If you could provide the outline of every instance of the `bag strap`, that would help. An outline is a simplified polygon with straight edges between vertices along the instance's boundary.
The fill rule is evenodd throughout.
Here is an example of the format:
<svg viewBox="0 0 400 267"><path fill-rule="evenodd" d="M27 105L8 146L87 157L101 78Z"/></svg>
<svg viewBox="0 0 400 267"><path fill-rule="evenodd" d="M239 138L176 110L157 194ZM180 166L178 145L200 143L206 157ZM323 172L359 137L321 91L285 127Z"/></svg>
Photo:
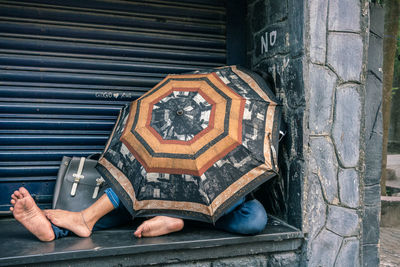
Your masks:
<svg viewBox="0 0 400 267"><path fill-rule="evenodd" d="M100 176L100 177L96 179L96 186L92 196L92 199L96 199L98 195L100 187L105 181L103 177Z"/></svg>
<svg viewBox="0 0 400 267"><path fill-rule="evenodd" d="M71 196L75 196L77 187L80 180L80 179L84 179L84 175L83 177L82 173L85 161L85 157L81 157L77 172L78 173L74 173L73 176L75 178L72 187L71 192Z"/></svg>

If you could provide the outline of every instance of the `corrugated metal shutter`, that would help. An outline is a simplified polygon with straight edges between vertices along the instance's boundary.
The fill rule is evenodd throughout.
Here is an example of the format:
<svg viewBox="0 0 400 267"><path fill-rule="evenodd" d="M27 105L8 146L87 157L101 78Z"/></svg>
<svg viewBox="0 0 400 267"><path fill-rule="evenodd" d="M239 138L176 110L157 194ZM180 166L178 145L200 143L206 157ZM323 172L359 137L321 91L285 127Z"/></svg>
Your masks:
<svg viewBox="0 0 400 267"><path fill-rule="evenodd" d="M168 73L181 73L204 67L214 67L226 64L226 10L224 1L185 0L114 1L50 0L0 1L0 212L9 209L9 195L22 184L37 195L36 199L44 209L49 204L59 164L63 155L74 156L83 156L102 151L120 108L124 104L133 100L152 87Z"/></svg>

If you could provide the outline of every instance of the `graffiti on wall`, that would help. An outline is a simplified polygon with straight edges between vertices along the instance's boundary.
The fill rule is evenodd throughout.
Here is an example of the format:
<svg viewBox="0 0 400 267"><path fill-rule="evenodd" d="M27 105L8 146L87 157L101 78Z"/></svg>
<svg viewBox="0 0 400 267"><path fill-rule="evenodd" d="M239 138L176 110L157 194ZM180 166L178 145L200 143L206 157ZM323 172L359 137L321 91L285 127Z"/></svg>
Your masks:
<svg viewBox="0 0 400 267"><path fill-rule="evenodd" d="M270 32L266 31L264 36L263 34L260 39L261 43L261 54L267 53L276 43L277 37L277 32L278 31L274 30Z"/></svg>

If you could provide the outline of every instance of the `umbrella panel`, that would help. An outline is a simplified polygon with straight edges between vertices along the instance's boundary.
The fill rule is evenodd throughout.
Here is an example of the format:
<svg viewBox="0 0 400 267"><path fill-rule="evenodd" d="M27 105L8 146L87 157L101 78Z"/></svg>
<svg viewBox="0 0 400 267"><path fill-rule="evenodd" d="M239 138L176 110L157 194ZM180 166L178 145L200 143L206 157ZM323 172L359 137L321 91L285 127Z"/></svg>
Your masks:
<svg viewBox="0 0 400 267"><path fill-rule="evenodd" d="M215 73L200 75L170 75L140 99L134 102L131 110L126 129L122 135L121 140L142 164L148 172L163 172L173 174L188 174L200 176L216 161L224 156L241 143L242 135L241 127L245 100L224 84ZM190 93L201 97L211 105L210 123L207 128L197 133L191 129L186 129L187 133L195 134L191 140L175 140L179 135L173 130L177 127L183 128L179 120L175 120L175 125L165 114L172 116L181 112L177 117L187 118L183 103L190 103L196 101L184 101L189 99L181 96ZM175 136L172 141L170 137L164 138L151 126L154 111L164 114L165 123L161 126L172 129L171 136ZM154 105L163 101L171 104L164 105L164 109L160 110L160 106ZM191 125L197 123L196 118L192 117ZM197 108L201 107L196 104L188 107Z"/></svg>

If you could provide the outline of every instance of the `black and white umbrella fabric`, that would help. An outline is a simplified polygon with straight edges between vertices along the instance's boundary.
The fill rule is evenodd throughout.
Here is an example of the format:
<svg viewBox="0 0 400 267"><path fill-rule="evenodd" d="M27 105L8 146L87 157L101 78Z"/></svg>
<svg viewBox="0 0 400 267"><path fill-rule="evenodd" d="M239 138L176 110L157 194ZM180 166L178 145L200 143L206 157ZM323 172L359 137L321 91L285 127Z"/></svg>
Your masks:
<svg viewBox="0 0 400 267"><path fill-rule="evenodd" d="M277 171L278 134L281 108L279 102L263 80L253 72L234 66L220 68L179 75L169 75L151 90L122 110L97 167L109 183L133 216L147 216L164 215L204 221L213 223L231 206L238 200L275 175Z"/></svg>

